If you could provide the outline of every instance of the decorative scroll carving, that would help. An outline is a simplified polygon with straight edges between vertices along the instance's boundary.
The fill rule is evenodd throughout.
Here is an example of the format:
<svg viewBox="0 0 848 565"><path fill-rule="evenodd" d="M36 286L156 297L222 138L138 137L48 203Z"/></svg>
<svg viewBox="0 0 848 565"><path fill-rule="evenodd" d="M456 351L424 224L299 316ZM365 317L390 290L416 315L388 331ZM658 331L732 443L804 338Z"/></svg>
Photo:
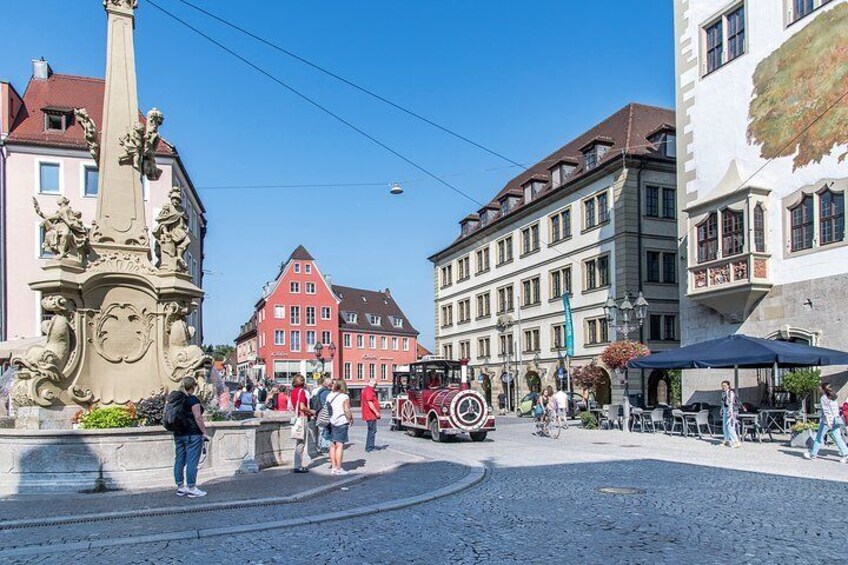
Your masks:
<svg viewBox="0 0 848 565"><path fill-rule="evenodd" d="M50 215L45 215L40 208L37 199L33 196L33 203L36 214L44 220L40 223L45 233L42 249L56 255L56 259L70 258L81 262L85 256L88 243L88 231L81 221L81 213L73 211L69 205L69 200L63 196L58 199L58 210Z"/></svg>
<svg viewBox="0 0 848 565"><path fill-rule="evenodd" d="M187 324L185 319L190 311L174 301L165 305L165 321L164 328L167 341L164 346L165 354L164 358L172 381L177 382L185 376L203 376L205 372L204 367L211 364L212 360L200 347L189 343L195 332L195 328Z"/></svg>
<svg viewBox="0 0 848 565"><path fill-rule="evenodd" d="M114 303L107 306L101 313L95 325L94 338L94 346L102 358L114 363L134 363L142 358L149 348L152 342L150 335L155 316L144 309L139 310L135 305L128 303Z"/></svg>
<svg viewBox="0 0 848 565"><path fill-rule="evenodd" d="M733 272L733 280L735 281L748 279L748 263L746 259L741 261L737 261L732 264Z"/></svg>
<svg viewBox="0 0 848 565"><path fill-rule="evenodd" d="M139 254L121 251L108 251L101 254L89 264L88 270L92 272L114 272L144 274L155 274L156 270L145 257Z"/></svg>
<svg viewBox="0 0 848 565"><path fill-rule="evenodd" d="M119 158L119 163L123 165L130 165L150 180L159 180L162 170L157 167L155 161L155 152L161 139L158 129L165 119L163 115L158 109L154 108L148 112L145 124L138 123L134 124L129 133L118 141L125 152Z"/></svg>
<svg viewBox="0 0 848 565"><path fill-rule="evenodd" d="M127 9L136 9L138 5L138 0L103 0L104 7L108 8L110 5L115 7Z"/></svg>
<svg viewBox="0 0 848 565"><path fill-rule="evenodd" d="M16 390L12 394L17 405L27 405L50 406L61 392L57 385L64 377L64 373L75 339L71 323L72 314L66 299L60 296L48 296L41 300L42 309L55 314L41 325L46 338L45 344L32 346L21 356L12 358L11 363L18 367Z"/></svg>
<svg viewBox="0 0 848 565"><path fill-rule="evenodd" d="M154 253L159 260L159 268L164 271L187 272L187 265L184 259L184 255L191 241L188 231L186 216L182 203L181 191L179 187L172 187L169 197L170 202L164 205L156 219L157 224L153 231L153 235L155 239Z"/></svg>
<svg viewBox="0 0 848 565"><path fill-rule="evenodd" d="M73 111L77 121L83 129L85 139L92 157L99 167L100 145L96 126L85 108L78 108Z"/></svg>

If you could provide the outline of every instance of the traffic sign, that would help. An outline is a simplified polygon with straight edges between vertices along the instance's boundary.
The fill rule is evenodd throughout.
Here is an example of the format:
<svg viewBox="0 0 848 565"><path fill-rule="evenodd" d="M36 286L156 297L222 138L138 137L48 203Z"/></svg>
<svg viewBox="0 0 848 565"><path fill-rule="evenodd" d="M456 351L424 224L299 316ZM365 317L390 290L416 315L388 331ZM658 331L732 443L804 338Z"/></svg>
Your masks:
<svg viewBox="0 0 848 565"><path fill-rule="evenodd" d="M504 372L501 376L501 378L502 382L507 383L507 384L512 382L514 377L513 377L512 373Z"/></svg>

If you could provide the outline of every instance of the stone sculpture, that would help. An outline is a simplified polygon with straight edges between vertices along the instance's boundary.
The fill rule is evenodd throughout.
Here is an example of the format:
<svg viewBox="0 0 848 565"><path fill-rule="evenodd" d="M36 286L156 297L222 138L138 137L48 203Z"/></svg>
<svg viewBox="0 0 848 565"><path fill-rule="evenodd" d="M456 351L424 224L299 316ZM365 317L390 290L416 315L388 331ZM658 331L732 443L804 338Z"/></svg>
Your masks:
<svg viewBox="0 0 848 565"><path fill-rule="evenodd" d="M128 133L118 141L124 152L119 158L119 163L123 165L130 165L150 180L158 180L163 172L155 165L155 152L161 139L158 129L165 119L163 115L158 109L154 108L147 113L146 124L136 122Z"/></svg>
<svg viewBox="0 0 848 565"><path fill-rule="evenodd" d="M99 164L100 151L99 140L96 126L85 108L78 108L73 111L77 121L83 129L84 137L89 148L89 151L96 164Z"/></svg>
<svg viewBox="0 0 848 565"><path fill-rule="evenodd" d="M153 231L153 235L155 240L154 251L159 263L159 268L164 271L187 272L187 265L184 259L184 255L190 244L191 240L189 236L185 210L182 205L182 195L179 187L173 187L169 196L170 202L163 206L156 219L157 224Z"/></svg>
<svg viewBox="0 0 848 565"><path fill-rule="evenodd" d="M72 314L69 309L67 300L60 296L50 296L42 299L41 304L43 309L54 314L50 319L42 323L42 330L46 338L46 344L33 346L22 355L11 360L12 364L19 367L17 390L13 391L12 395L18 405L32 405L49 406L60 392L57 385L64 377L64 372L72 350L74 337L71 322Z"/></svg>
<svg viewBox="0 0 848 565"><path fill-rule="evenodd" d="M50 215L45 215L40 208L37 199L33 196L33 202L36 214L42 218L41 225L45 232L42 250L55 254L58 260L69 258L80 262L84 259L88 242L88 231L81 221L81 213L73 211L69 205L69 200L63 196L58 199L58 210Z"/></svg>
<svg viewBox="0 0 848 565"><path fill-rule="evenodd" d="M186 376L204 376L206 365L211 365L212 359L198 346L189 343L195 333L195 328L188 325L185 319L190 309L181 306L177 303L170 303L165 306L166 318L165 329L167 337L166 354L167 363L171 373L171 381L178 382Z"/></svg>

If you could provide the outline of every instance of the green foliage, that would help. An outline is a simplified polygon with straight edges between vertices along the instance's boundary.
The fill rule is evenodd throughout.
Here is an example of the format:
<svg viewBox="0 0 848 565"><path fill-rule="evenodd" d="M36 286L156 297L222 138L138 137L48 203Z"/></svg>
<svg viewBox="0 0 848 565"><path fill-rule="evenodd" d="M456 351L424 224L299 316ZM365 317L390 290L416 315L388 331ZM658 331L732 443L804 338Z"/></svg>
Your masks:
<svg viewBox="0 0 848 565"><path fill-rule="evenodd" d="M204 347L205 352L213 357L214 361L224 361L235 352L235 348L230 345L224 344L220 344L218 345L208 345Z"/></svg>
<svg viewBox="0 0 848 565"><path fill-rule="evenodd" d="M798 422L792 426L791 430L793 434L797 434L801 433L806 430L815 431L818 429L818 423L812 422Z"/></svg>
<svg viewBox="0 0 848 565"><path fill-rule="evenodd" d="M821 383L821 373L819 369L796 369L784 375L783 380L783 387L786 391L796 395L796 397L803 400L818 389Z"/></svg>
<svg viewBox="0 0 848 565"><path fill-rule="evenodd" d="M848 78L848 52L845 48L845 39L848 35L848 4L842 3L827 11L823 11L758 65L753 76L754 96L749 106L748 142L761 144L761 156L768 159L795 155L793 162L793 170L820 161L837 147L848 143L848 102L837 102L844 94ZM839 156L840 163L848 156L847 152ZM803 131L797 139L792 139Z"/></svg>
<svg viewBox="0 0 848 565"><path fill-rule="evenodd" d="M586 411L588 412L581 412L579 415L582 425L584 429L598 429L598 424L597 419L593 413Z"/></svg>
<svg viewBox="0 0 848 565"><path fill-rule="evenodd" d="M139 423L144 426L151 426L160 425L164 414L164 410L166 402L166 394L164 390L157 394L142 400L136 404L136 414Z"/></svg>
<svg viewBox="0 0 848 565"><path fill-rule="evenodd" d="M83 429L102 429L132 427L136 425L137 421L133 409L120 406L110 406L97 408L83 414L80 418L80 424Z"/></svg>
<svg viewBox="0 0 848 565"><path fill-rule="evenodd" d="M607 377L606 371L592 362L588 365L575 367L572 368L572 382L586 391L592 390Z"/></svg>
<svg viewBox="0 0 848 565"><path fill-rule="evenodd" d="M670 383L670 401L673 406L678 406L682 405L682 371L678 369L668 371Z"/></svg>
<svg viewBox="0 0 848 565"><path fill-rule="evenodd" d="M232 412L224 411L220 409L216 406L207 406L204 415L206 420L213 421L228 421L233 419Z"/></svg>

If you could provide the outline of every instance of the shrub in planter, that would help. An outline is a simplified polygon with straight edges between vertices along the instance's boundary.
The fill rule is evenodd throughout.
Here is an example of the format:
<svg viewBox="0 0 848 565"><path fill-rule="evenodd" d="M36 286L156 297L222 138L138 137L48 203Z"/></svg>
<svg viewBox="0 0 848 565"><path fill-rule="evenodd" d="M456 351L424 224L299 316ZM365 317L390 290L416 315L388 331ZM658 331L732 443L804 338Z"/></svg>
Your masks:
<svg viewBox="0 0 848 565"><path fill-rule="evenodd" d="M135 406L138 422L144 426L150 426L161 425L166 401L166 393L163 391L150 397L143 399Z"/></svg>
<svg viewBox="0 0 848 565"><path fill-rule="evenodd" d="M583 428L588 429L598 429L598 423L596 418L594 414L590 412L581 412L579 416L582 424Z"/></svg>
<svg viewBox="0 0 848 565"><path fill-rule="evenodd" d="M796 369L784 375L783 380L783 387L786 391L791 393L801 400L802 404L802 417L806 420L807 408L807 398L818 389L821 383L821 373L819 369Z"/></svg>
<svg viewBox="0 0 848 565"><path fill-rule="evenodd" d="M80 424L83 429L103 429L132 427L137 425L137 421L134 408L131 404L127 407L119 406L113 406L96 408L83 414L80 418Z"/></svg>

